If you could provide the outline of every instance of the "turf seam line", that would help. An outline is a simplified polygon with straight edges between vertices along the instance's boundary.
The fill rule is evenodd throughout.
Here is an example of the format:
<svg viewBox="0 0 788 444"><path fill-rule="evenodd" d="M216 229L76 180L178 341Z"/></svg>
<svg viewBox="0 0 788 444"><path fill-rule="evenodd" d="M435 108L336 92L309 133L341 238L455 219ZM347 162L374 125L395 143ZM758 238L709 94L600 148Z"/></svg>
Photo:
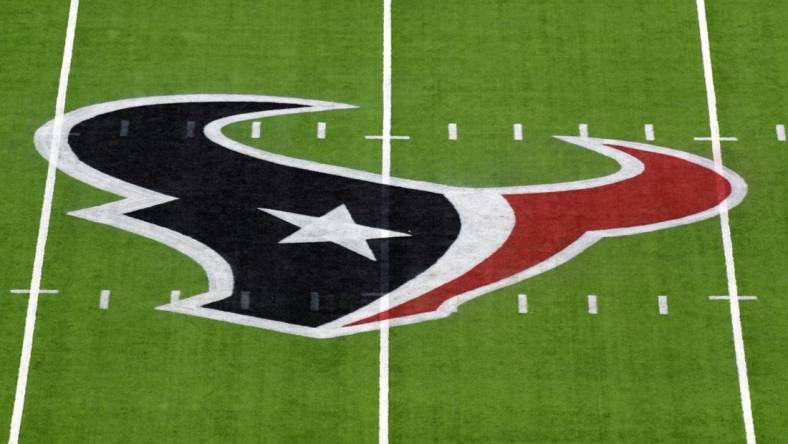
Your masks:
<svg viewBox="0 0 788 444"><path fill-rule="evenodd" d="M756 440L751 403L744 342L740 312L738 292L729 218L729 209L727 203L724 199L720 205L720 223L728 290L732 332L736 362L744 430L747 444L755 444ZM719 174L723 174L723 165L721 147L720 128L717 111L717 102L714 81L706 11L705 0L696 0L699 33L707 100L711 141L715 169Z"/></svg>
<svg viewBox="0 0 788 444"><path fill-rule="evenodd" d="M23 414L35 325L38 302L41 286L41 280L52 209L52 204L55 187L55 181L62 137L61 136L71 64L79 3L79 0L71 0L69 10L55 108L55 115L51 137L51 149L49 157L33 265L30 288L16 388L12 415L9 430L9 444L18 444Z"/></svg>

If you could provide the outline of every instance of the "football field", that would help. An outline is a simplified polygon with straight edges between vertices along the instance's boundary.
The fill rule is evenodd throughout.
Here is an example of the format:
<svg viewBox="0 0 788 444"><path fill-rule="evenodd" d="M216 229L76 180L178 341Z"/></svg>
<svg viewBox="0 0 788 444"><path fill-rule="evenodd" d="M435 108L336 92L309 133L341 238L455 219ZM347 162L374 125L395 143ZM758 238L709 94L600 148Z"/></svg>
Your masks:
<svg viewBox="0 0 788 444"><path fill-rule="evenodd" d="M5 0L1 17L0 158L8 167L0 185L0 428L11 443L748 443L788 443L788 141L788 3L763 0L503 0L475 1L351 0L114 1L104 0Z"/></svg>

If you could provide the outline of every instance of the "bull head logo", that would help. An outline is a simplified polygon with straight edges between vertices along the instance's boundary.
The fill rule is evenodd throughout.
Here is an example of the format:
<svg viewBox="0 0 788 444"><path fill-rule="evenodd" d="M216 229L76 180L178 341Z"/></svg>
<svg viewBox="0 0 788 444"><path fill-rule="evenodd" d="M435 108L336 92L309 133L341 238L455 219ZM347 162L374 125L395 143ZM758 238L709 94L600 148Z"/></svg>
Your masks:
<svg viewBox="0 0 788 444"><path fill-rule="evenodd" d="M120 201L69 213L73 216L117 227L164 243L198 262L208 275L209 289L158 309L312 337L326 338L375 329L384 320L394 326L449 316L458 304L559 266L603 238L646 232L690 223L715 216L720 205L736 206L746 194L746 183L731 170L716 170L710 160L676 150L626 141L570 137L558 138L616 160L621 169L609 176L563 183L493 188L466 188L395 178L385 183L375 174L283 156L244 145L225 136L221 129L231 123L271 116L352 108L342 104L282 97L235 95L183 95L122 100L80 108L64 115L59 168L76 179L123 197ZM38 130L34 140L41 155L48 159L52 121Z"/></svg>

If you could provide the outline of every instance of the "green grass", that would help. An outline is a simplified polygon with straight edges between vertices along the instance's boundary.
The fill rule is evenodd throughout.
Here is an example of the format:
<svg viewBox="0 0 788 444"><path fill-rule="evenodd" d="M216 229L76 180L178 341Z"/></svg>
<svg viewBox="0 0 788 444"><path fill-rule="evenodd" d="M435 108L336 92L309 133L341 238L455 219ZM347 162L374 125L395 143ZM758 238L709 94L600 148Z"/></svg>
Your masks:
<svg viewBox="0 0 788 444"><path fill-rule="evenodd" d="M448 319L396 328L391 333L391 442L526 443L744 442L728 305L706 297L727 292L718 220L714 219L680 228L623 238L605 239L561 268L470 302ZM22 435L23 442L377 442L377 334L371 333L321 341L156 311L175 287L190 295L206 288L205 274L194 262L161 245L116 229L65 216L66 212L117 199L60 174L44 273L44 286L62 291L41 299ZM589 123L592 135L642 141L644 123L654 123L658 143L709 157L710 147L691 138L709 133L694 1L580 1L421 2L394 0L393 130L412 139L394 142L392 175L469 186L511 185L562 181L610 174L614 163L551 137L576 133L578 122ZM381 8L379 3L314 1L152 2L121 3L98 0L81 3L68 103L68 109L119 98L165 94L223 92L293 96L354 104L359 109L265 119L261 140L250 140L248 122L226 128L231 137L278 153L375 172L379 170L380 146L362 136L381 132ZM774 125L788 119L786 60L788 56L787 8L762 0L747 3L725 0L708 5L722 131L741 140L725 146L725 161L751 186L747 199L730 214L740 291L761 298L742 305L756 427L761 442L778 442L788 436L787 359L786 249L786 146L774 140ZM0 131L5 143L0 156L9 166L0 193L4 207L0 292L28 285L46 165L32 147L32 133L52 115L68 4L36 1L9 4L0 20L4 33ZM11 412L26 298L6 295L0 301L0 429L6 430ZM599 294L600 314L592 318L585 311L585 295ZM98 293L104 287L112 290L111 310L98 311ZM516 314L516 293L529 294L531 314ZM656 295L670 295L670 316L657 316ZM512 141L511 124L524 124L526 141ZM315 140L315 122L328 122L328 139ZM445 140L448 122L459 123L459 141Z"/></svg>

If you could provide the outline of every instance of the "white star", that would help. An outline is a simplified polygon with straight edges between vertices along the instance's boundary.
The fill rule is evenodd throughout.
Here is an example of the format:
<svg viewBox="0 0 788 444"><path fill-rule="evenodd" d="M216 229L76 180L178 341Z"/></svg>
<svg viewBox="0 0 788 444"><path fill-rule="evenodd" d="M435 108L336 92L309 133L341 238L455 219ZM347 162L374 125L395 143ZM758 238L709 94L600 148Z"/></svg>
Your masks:
<svg viewBox="0 0 788 444"><path fill-rule="evenodd" d="M373 261L377 260L366 240L373 239L404 237L409 237L410 234L393 231L356 224L344 203L324 215L318 217L283 211L263 208L258 209L300 228L299 230L279 241L280 244L295 243L308 243L331 242L352 251Z"/></svg>

